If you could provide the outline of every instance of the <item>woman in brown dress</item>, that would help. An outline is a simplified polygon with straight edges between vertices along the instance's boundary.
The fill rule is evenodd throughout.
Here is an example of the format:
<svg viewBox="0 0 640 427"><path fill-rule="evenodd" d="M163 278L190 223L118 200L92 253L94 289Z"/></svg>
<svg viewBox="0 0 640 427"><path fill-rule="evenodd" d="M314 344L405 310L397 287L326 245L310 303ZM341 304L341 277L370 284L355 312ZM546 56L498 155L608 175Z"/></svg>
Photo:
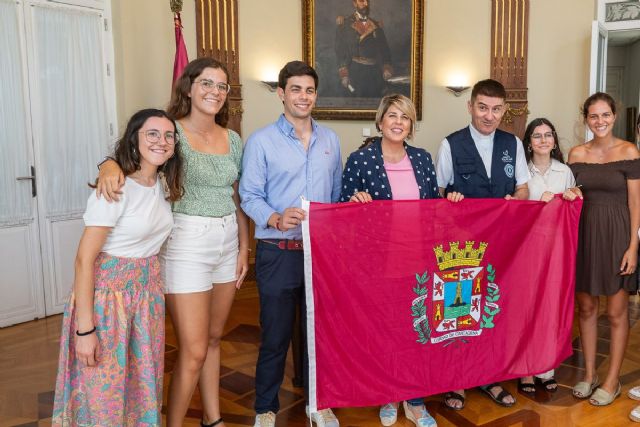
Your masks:
<svg viewBox="0 0 640 427"><path fill-rule="evenodd" d="M582 111L585 123L594 135L593 139L572 149L569 155L569 163L578 185L584 196L584 203L580 221L576 273L576 295L579 308L579 323L582 349L585 361L585 376L573 389L573 395L578 398L591 397L590 403L597 406L609 405L620 393L619 375L629 333L628 305L629 292L635 292L638 288L636 273L638 249L638 231L640 224L640 153L634 144L615 137L612 132L616 117L616 108L614 99L606 93L598 92L586 99ZM607 314L611 329L610 360L608 371L604 381L600 383L596 370L597 319L598 315L599 296L607 296Z"/></svg>

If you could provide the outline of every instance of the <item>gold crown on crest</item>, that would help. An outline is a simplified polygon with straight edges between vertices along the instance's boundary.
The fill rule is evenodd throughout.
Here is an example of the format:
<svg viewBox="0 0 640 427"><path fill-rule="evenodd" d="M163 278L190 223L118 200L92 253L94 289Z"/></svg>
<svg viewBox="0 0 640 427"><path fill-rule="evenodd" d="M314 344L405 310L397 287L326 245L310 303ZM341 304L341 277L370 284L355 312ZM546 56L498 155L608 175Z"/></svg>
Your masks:
<svg viewBox="0 0 640 427"><path fill-rule="evenodd" d="M466 241L463 249L459 249L459 242L449 242L449 251L445 252L442 245L434 247L434 251L439 269L442 271L451 268L461 266L479 266L481 262L488 244L488 243L481 241L478 248L474 248L475 241Z"/></svg>

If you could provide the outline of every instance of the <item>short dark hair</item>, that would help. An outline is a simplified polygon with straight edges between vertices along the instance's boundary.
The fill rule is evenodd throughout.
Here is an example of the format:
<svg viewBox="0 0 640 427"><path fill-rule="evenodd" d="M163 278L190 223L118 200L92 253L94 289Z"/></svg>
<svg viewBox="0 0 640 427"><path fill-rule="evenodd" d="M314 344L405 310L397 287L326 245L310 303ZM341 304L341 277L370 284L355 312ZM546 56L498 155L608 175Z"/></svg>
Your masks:
<svg viewBox="0 0 640 427"><path fill-rule="evenodd" d="M587 98L584 103L582 109L582 114L584 119L586 120L588 113L589 107L595 103L599 101L603 101L607 103L611 110L614 115L616 114L616 103L613 97L607 93L601 92L596 92Z"/></svg>
<svg viewBox="0 0 640 427"><path fill-rule="evenodd" d="M165 111L156 109L144 109L137 112L130 118L123 135L117 142L114 149L113 157L122 169L124 175L128 176L140 169L140 154L138 149L139 143L139 132L149 118L153 117L166 118L172 123L176 132L176 123ZM183 179L182 170L183 162L179 146L180 142L176 139L174 147L174 155L165 162L159 169L163 173L167 186L169 194L167 200L172 201L176 201L180 199L183 193Z"/></svg>
<svg viewBox="0 0 640 427"><path fill-rule="evenodd" d="M504 86L498 81L491 79L486 79L477 82L473 87L471 95L471 102L474 102L478 95L483 95L489 97L500 98L506 100L507 95Z"/></svg>
<svg viewBox="0 0 640 427"><path fill-rule="evenodd" d="M550 127L552 131L554 139L554 146L550 154L552 158L564 163L564 158L562 152L559 147L559 143L556 130L553 124L546 118L535 118L528 124L524 134L523 142L525 151L525 156L528 163L532 159L531 136L536 128L543 125L546 125Z"/></svg>
<svg viewBox="0 0 640 427"><path fill-rule="evenodd" d="M280 70L278 78L278 87L284 90L286 87L287 82L290 77L299 76L311 76L314 80L316 90L318 87L318 76L315 70L311 66L304 62L295 60L297 61L290 61Z"/></svg>
<svg viewBox="0 0 640 427"><path fill-rule="evenodd" d="M207 68L220 69L224 72L227 78L227 84L229 81L229 75L228 71L224 65L216 59L209 57L203 57L191 61L184 69L182 74L174 84L171 99L167 109L168 114L177 120L187 116L191 110L191 100L190 95L191 87L196 78ZM226 128L229 118L229 103L227 95L223 105L215 116L215 122L221 126Z"/></svg>

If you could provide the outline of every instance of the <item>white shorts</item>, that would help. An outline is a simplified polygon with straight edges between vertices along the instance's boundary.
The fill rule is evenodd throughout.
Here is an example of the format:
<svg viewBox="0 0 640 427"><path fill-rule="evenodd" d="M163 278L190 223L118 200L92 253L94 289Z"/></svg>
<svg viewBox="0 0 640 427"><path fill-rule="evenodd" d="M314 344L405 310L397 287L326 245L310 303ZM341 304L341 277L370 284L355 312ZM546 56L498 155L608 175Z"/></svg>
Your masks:
<svg viewBox="0 0 640 427"><path fill-rule="evenodd" d="M218 218L194 216L175 213L172 232L160 251L161 271L166 293L189 293L205 291L212 289L214 283L225 283L235 281L238 252L238 227L235 213L227 216Z"/></svg>

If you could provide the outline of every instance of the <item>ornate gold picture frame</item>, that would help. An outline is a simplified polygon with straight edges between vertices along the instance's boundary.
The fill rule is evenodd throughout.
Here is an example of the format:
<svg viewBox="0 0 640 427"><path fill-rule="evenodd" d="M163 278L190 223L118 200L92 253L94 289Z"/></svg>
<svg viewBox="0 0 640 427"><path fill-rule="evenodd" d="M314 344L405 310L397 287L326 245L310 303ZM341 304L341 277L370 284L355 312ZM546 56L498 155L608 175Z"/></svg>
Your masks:
<svg viewBox="0 0 640 427"><path fill-rule="evenodd" d="M319 76L318 97L313 115L316 119L357 120L373 120L381 97L389 93L401 93L409 97L415 104L419 121L422 113L422 64L424 13L424 0L370 0L366 2L351 0L302 0L303 26L303 48L304 60L315 68ZM357 8L366 4L367 8Z"/></svg>

